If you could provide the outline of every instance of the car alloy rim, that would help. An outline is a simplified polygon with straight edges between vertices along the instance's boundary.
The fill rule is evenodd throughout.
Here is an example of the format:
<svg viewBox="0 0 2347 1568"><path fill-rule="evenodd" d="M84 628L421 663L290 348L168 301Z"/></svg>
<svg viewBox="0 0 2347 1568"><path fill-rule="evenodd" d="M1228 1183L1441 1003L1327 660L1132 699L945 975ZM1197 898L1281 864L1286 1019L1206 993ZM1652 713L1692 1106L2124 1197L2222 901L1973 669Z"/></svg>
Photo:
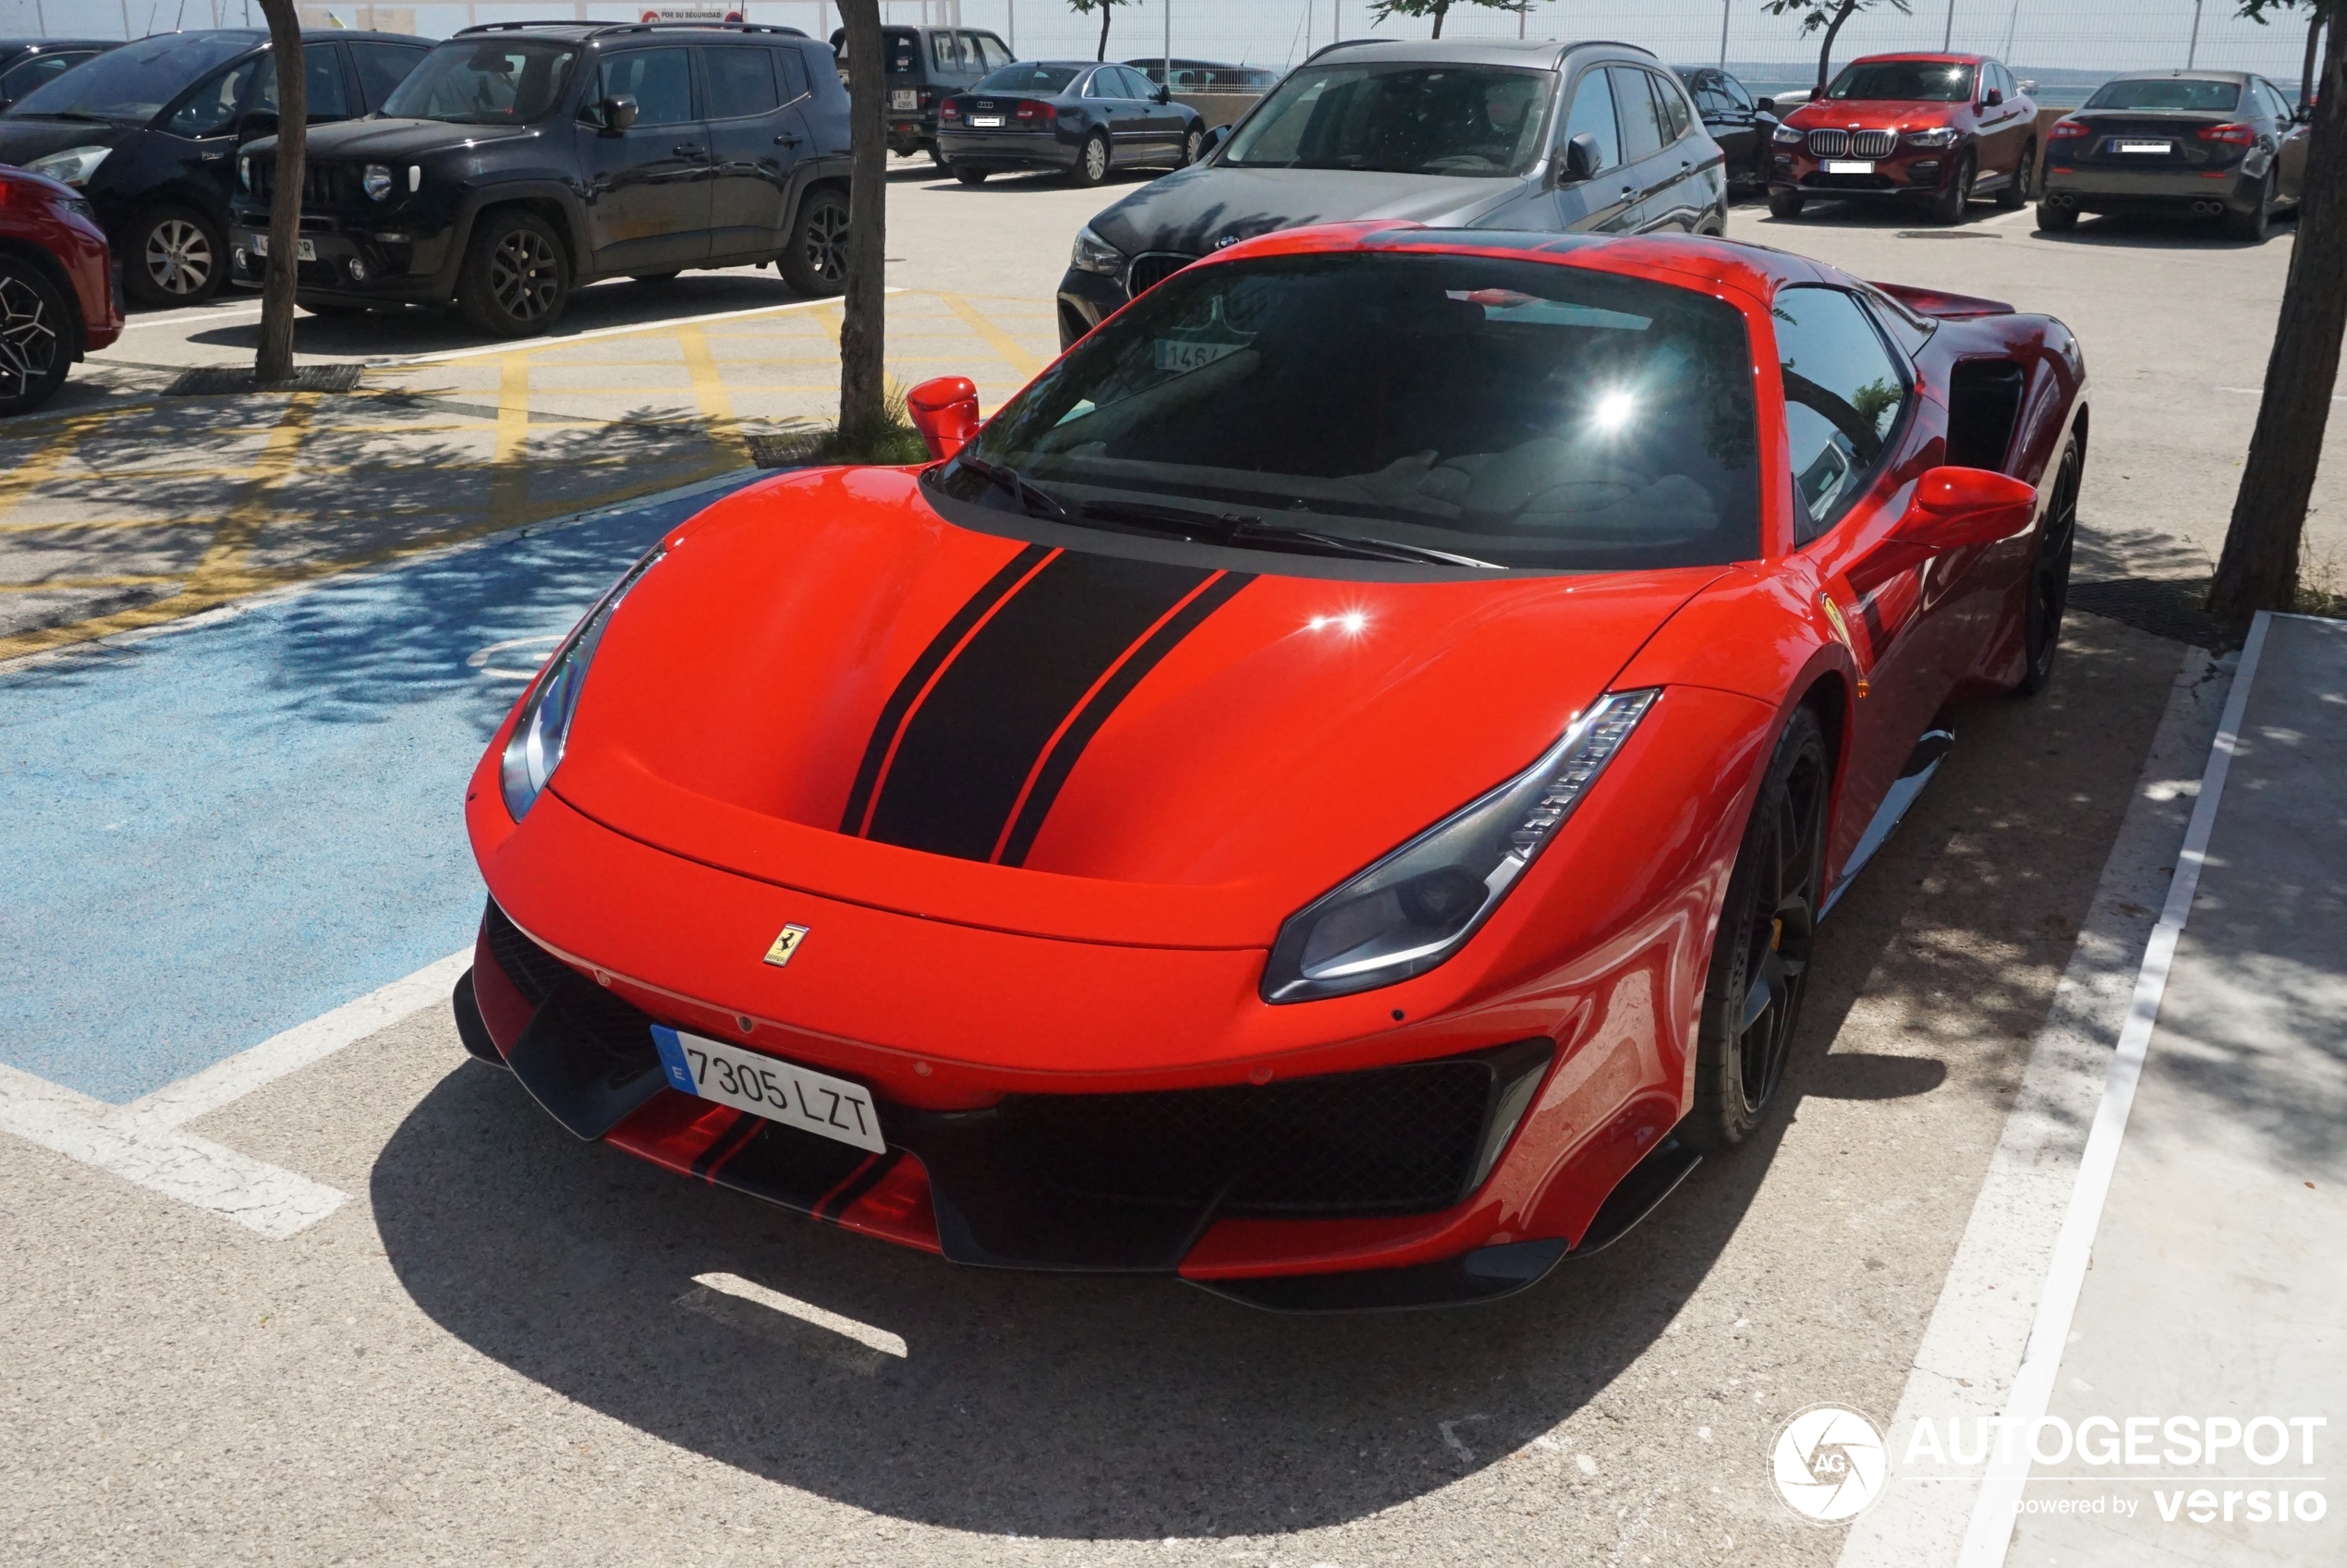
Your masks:
<svg viewBox="0 0 2347 1568"><path fill-rule="evenodd" d="M502 237L491 254L490 279L492 296L501 310L516 322L532 322L550 314L560 286L557 256L543 237L527 229L517 229Z"/></svg>
<svg viewBox="0 0 2347 1568"><path fill-rule="evenodd" d="M1759 848L1745 918L1743 974L1746 989L1737 1019L1740 1087L1747 1114L1757 1114L1771 1099L1782 1078L1808 965L1822 864L1825 781L1818 758L1803 754L1785 781L1783 794Z"/></svg>
<svg viewBox="0 0 2347 1568"><path fill-rule="evenodd" d="M1190 131L1185 140L1184 158L1185 164L1195 164L1199 157L1202 137L1197 130Z"/></svg>
<svg viewBox="0 0 2347 1568"><path fill-rule="evenodd" d="M2082 466L2073 444L2065 453L2048 509L2033 574L2028 607L2028 641L2032 675L2041 682L2050 669L2066 605L2067 588L2074 542L2074 528Z"/></svg>
<svg viewBox="0 0 2347 1568"><path fill-rule="evenodd" d="M1108 151L1105 141L1097 138L1088 141L1085 152L1085 164L1088 176L1096 179L1105 175L1108 159Z"/></svg>
<svg viewBox="0 0 2347 1568"><path fill-rule="evenodd" d="M845 241L849 222L849 213L840 206L826 204L812 213L809 224L807 242L807 258L813 272L825 282L836 282L845 275Z"/></svg>
<svg viewBox="0 0 2347 1568"><path fill-rule="evenodd" d="M171 295L191 295L202 289L212 275L214 261L209 240L201 227L183 219L166 218L151 230L144 251L149 274L158 287Z"/></svg>
<svg viewBox="0 0 2347 1568"><path fill-rule="evenodd" d="M55 368L58 347L57 334L46 317L44 301L37 291L20 276L0 275L0 396L19 397L46 379Z"/></svg>

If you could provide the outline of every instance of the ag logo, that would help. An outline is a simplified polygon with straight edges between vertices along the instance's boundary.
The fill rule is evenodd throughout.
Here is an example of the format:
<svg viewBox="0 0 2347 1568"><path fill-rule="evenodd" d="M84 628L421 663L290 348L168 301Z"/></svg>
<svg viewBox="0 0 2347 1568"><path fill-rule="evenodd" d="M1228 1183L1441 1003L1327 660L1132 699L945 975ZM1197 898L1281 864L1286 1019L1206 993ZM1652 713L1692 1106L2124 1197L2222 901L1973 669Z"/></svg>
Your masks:
<svg viewBox="0 0 2347 1568"><path fill-rule="evenodd" d="M793 924L784 927L761 959L765 964L778 967L786 966L808 933L808 927Z"/></svg>
<svg viewBox="0 0 2347 1568"><path fill-rule="evenodd" d="M1798 1413L1778 1433L1771 1453L1773 1477L1780 1494L1790 1507L1808 1520L1824 1525L1844 1524L1865 1511L1879 1496L1888 1475L1884 1442L1876 1426L1865 1416L1839 1405L1820 1404Z"/></svg>

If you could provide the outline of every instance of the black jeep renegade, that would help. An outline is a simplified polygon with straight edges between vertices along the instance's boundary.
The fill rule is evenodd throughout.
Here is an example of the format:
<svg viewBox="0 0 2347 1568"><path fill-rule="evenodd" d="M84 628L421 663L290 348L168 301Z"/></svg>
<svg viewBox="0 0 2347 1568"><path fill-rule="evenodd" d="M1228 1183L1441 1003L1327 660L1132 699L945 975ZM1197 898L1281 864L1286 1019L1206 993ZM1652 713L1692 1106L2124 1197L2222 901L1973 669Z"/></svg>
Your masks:
<svg viewBox="0 0 2347 1568"><path fill-rule="evenodd" d="M541 333L559 316L574 286L613 276L664 280L681 271L772 262L801 294L840 292L848 211L848 103L829 48L791 29L737 24L524 24L471 27L434 47L373 115L310 130L303 183L298 301L318 315L454 301L478 327L504 336ZM233 276L251 286L262 278L275 141L268 138L242 150L232 220Z"/></svg>

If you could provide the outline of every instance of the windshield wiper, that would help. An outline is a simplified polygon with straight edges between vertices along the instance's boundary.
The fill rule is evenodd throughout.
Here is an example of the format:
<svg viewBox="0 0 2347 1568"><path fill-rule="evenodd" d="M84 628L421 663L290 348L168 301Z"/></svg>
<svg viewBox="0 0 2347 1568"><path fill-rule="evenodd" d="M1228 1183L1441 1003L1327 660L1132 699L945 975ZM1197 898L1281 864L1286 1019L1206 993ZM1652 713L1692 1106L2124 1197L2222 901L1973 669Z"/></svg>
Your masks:
<svg viewBox="0 0 2347 1568"><path fill-rule="evenodd" d="M1085 516L1224 545L1236 545L1247 542L1360 558L1453 565L1484 569L1504 569L1500 565L1467 555L1417 545L1362 536L1332 534L1270 522L1256 515L1233 512L1213 513L1126 502L1095 501L1082 504Z"/></svg>
<svg viewBox="0 0 2347 1568"><path fill-rule="evenodd" d="M107 116L78 110L49 110L32 112L22 116L27 118L41 117L86 123L113 125L117 122Z"/></svg>
<svg viewBox="0 0 2347 1568"><path fill-rule="evenodd" d="M958 462L1012 496L1028 515L1072 524L1076 520L1067 509L1017 468L977 458L965 452L956 457Z"/></svg>

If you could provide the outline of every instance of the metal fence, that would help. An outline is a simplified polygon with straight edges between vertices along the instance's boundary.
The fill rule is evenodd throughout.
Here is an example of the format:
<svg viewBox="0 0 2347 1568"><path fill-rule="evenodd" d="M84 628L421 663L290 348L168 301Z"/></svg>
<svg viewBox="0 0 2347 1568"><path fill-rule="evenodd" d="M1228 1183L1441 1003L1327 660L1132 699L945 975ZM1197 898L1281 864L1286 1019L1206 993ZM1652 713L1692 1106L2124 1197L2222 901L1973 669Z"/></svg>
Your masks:
<svg viewBox="0 0 2347 1568"><path fill-rule="evenodd" d="M2042 83L2048 102L2074 101L2113 72L2199 66L2259 71L2294 93L2306 38L2301 19L2262 27L2234 15L2235 0L1915 0L1904 17L1882 4L1853 19L1837 41L1835 61L1882 50L1951 47L1993 55ZM1459 2L1445 18L1445 37L1608 38L1639 43L1675 63L1728 62L1761 91L1809 84L1815 73L1818 39L1802 36L1794 20L1766 15L1757 0L1533 0L1522 13ZM1373 27L1368 0L1136 0L1113 11L1108 55L1133 59L1160 53L1284 67L1339 37L1426 37L1430 22L1403 18ZM680 5L655 0L330 0L302 7L307 21L444 36L473 22L538 18L640 20L649 13L716 18L732 11L825 37L840 23L835 0L706 0ZM136 36L176 27L261 25L253 0L0 0L0 33ZM965 24L996 30L1024 57L1091 57L1099 43L1100 18L1075 13L1061 0L882 0L885 20L895 23Z"/></svg>

